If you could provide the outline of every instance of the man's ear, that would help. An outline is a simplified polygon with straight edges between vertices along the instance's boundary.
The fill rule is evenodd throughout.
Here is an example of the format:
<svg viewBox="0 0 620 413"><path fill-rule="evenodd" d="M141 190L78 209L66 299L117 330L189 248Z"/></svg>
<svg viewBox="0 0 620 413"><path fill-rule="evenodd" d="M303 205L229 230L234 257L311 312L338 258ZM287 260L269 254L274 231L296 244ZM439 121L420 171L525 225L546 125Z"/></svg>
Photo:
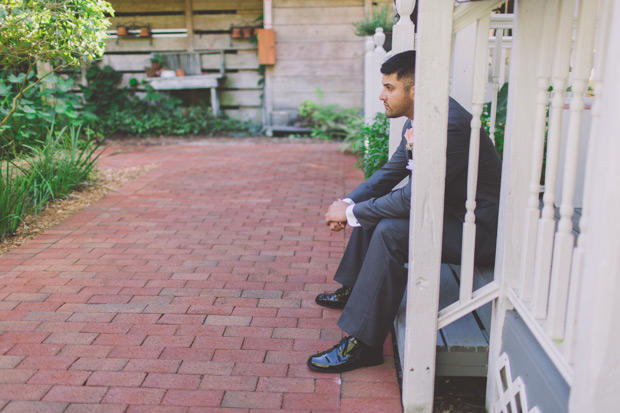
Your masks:
<svg viewBox="0 0 620 413"><path fill-rule="evenodd" d="M414 84L410 87L409 92L411 100L414 100L415 90L415 84Z"/></svg>

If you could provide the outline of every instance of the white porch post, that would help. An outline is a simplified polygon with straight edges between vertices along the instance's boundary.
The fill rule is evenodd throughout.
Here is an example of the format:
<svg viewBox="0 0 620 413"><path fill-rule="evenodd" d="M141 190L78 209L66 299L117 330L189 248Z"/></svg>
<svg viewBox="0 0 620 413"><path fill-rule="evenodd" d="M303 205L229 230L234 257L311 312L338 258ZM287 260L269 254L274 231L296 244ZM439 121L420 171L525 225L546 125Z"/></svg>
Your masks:
<svg viewBox="0 0 620 413"><path fill-rule="evenodd" d="M500 200L497 250L495 270L495 277L502 285L499 299L494 305L490 341L486 408L492 412L495 398L494 377L496 373L496 364L502 345L501 339L505 312L511 306L505 297L508 290L518 286L524 216L528 197L529 173L532 161L531 150L533 143L533 124L536 108L537 62L539 55L540 41L539 30L543 25L544 3L537 0L519 0L516 4L513 38L512 60L520 63L510 69L509 94L502 175L502 185Z"/></svg>
<svg viewBox="0 0 620 413"><path fill-rule="evenodd" d="M472 107L473 89L473 84L472 80L474 71L474 66L475 46L477 30L477 21L475 21L462 30L458 31L454 36L452 70L450 96L471 112Z"/></svg>
<svg viewBox="0 0 620 413"><path fill-rule="evenodd" d="M419 13L416 67L416 90L414 114L416 141L414 148L414 168L413 172L410 229L409 265L403 377L403 404L406 412L432 412L435 372L438 296L441 261L447 134L449 79L454 0L421 0Z"/></svg>
<svg viewBox="0 0 620 413"><path fill-rule="evenodd" d="M617 131L617 109L620 102L620 80L616 74L620 63L620 25L610 24L608 33L601 33L608 41L606 50L596 50L596 53L606 53L606 61L603 66L596 69L603 71L603 89L595 91L599 113L596 150L587 166L593 176L588 180L591 185L588 219L588 235L585 247L584 277L582 283L581 308L579 317L574 379L569 408L571 412L591 412L616 411L618 407L618 389L620 385L620 354L617 350L617 343L620 338L620 259L620 218L618 214L620 207L620 191L617 186L620 173L620 164L617 160L620 147ZM620 22L620 5L612 1L607 4L606 12L612 22Z"/></svg>

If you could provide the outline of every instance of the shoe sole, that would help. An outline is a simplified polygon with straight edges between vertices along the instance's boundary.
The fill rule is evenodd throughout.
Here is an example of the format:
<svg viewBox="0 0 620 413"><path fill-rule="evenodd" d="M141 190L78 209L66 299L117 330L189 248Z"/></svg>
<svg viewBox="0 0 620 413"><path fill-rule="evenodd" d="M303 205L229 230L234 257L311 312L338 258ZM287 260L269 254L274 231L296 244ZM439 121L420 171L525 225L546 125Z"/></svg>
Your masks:
<svg viewBox="0 0 620 413"><path fill-rule="evenodd" d="M340 367L322 368L314 366L308 359L307 364L310 370L321 373L340 373L350 371L359 368L366 367L370 367L380 365L384 363L383 357L381 357L381 360L371 361L362 364L348 365L344 365Z"/></svg>

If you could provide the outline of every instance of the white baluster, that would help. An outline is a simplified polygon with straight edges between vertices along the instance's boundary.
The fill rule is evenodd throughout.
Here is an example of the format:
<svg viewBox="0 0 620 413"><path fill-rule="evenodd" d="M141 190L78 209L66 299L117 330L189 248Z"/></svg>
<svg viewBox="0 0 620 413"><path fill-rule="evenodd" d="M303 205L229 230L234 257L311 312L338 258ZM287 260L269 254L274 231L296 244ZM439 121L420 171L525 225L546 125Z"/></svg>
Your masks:
<svg viewBox="0 0 620 413"><path fill-rule="evenodd" d="M495 143L496 120L497 110L497 104L498 96L500 67L503 63L501 60L503 46L502 48L504 29L496 29L492 68L493 72L492 77L492 96L491 103L490 126L489 130L491 140Z"/></svg>
<svg viewBox="0 0 620 413"><path fill-rule="evenodd" d="M400 17L397 23L393 27L392 53L396 54L408 50L413 50L414 48L415 27L410 17L415 7L416 0L396 0L395 4L397 13Z"/></svg>
<svg viewBox="0 0 620 413"><path fill-rule="evenodd" d="M560 219L554 245L547 329L551 339L562 339L564 335L566 316L566 307L568 298L570 278L570 270L574 245L573 226L572 220L574 209L573 205L578 166L582 113L584 109L584 96L588 80L592 67L592 59L594 40L594 31L596 20L597 0L581 0L574 56L573 77L572 90L573 94L570 106L570 118L567 138L562 191L562 199L560 207Z"/></svg>
<svg viewBox="0 0 620 413"><path fill-rule="evenodd" d="M459 297L461 304L465 304L471 300L473 284L476 227L475 220L476 195L477 187L480 141L481 115L484 102L484 94L486 73L488 62L488 38L490 15L486 15L478 20L476 42L473 88L471 131L469 149L466 212L463 228L460 292Z"/></svg>
<svg viewBox="0 0 620 413"><path fill-rule="evenodd" d="M365 44L364 73L364 105L365 121L368 125L374 118L373 102L374 96L374 88L373 84L374 80L373 73L374 66L373 65L373 58L375 45L372 36L367 36Z"/></svg>
<svg viewBox="0 0 620 413"><path fill-rule="evenodd" d="M416 0L397 0L395 4L397 12L400 17L398 21L393 27L392 50L391 54L399 53L408 50L413 50L414 44L415 28L410 18L415 6ZM397 150L402 138L402 129L406 121L405 117L390 120L390 128L389 151L390 156Z"/></svg>
<svg viewBox="0 0 620 413"><path fill-rule="evenodd" d="M570 291L567 308L568 308L566 326L566 331L563 350L570 363L575 363L575 344L577 336L577 318L581 305L579 301L583 276L583 268L585 257L585 248L587 241L589 222L589 213L591 206L592 178L592 171L596 162L595 157L599 140L598 128L601 109L600 100L600 94L603 89L603 82L605 55L608 39L607 34L610 26L611 0L601 0L597 30L593 79L596 98L592 108L592 118L589 136L584 188L582 215L579 221L580 232L574 252L571 273Z"/></svg>
<svg viewBox="0 0 620 413"><path fill-rule="evenodd" d="M384 111L383 103L378 99L382 89L382 75L380 71L381 66L385 60L386 56L386 52L383 47L385 40L385 35L382 28L377 28L373 37L376 46L373 53L373 110L372 114L374 119L375 115Z"/></svg>
<svg viewBox="0 0 620 413"><path fill-rule="evenodd" d="M553 87L547 144L547 154L545 176L545 192L543 198L544 205L538 229L537 248L538 252L536 256L533 313L536 318L543 319L547 316L547 310L555 226L554 209L556 184L558 168L564 99L569 71L570 53L575 5L574 0L563 0L560 5L560 17L557 40L555 50L553 74Z"/></svg>
<svg viewBox="0 0 620 413"><path fill-rule="evenodd" d="M558 0L550 0L545 5L543 30L542 34L538 73L536 113L534 121L534 142L532 156L532 167L530 173L529 195L527 209L525 213L524 230L522 249L520 283L519 291L521 299L527 301L531 300L534 282L534 267L537 250L536 246L538 229L538 223L540 216L539 203L540 184L543 161L544 146L546 130L547 112L549 101L549 89L553 54L557 34L558 14L559 5Z"/></svg>
<svg viewBox="0 0 620 413"><path fill-rule="evenodd" d="M499 83L500 89L506 82L506 72L509 67L506 48L502 47L501 50L501 63L500 68Z"/></svg>

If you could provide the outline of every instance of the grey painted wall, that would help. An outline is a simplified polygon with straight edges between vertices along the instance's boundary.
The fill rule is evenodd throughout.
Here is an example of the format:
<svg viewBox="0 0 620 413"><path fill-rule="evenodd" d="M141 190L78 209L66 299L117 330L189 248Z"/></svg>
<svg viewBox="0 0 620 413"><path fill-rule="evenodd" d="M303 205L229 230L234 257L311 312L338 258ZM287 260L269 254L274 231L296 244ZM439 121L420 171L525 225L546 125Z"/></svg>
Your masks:
<svg viewBox="0 0 620 413"><path fill-rule="evenodd" d="M509 357L513 380L520 376L525 385L529 408L536 406L544 413L554 413L567 412L570 388L545 353L516 311L507 311L502 341L502 349Z"/></svg>

